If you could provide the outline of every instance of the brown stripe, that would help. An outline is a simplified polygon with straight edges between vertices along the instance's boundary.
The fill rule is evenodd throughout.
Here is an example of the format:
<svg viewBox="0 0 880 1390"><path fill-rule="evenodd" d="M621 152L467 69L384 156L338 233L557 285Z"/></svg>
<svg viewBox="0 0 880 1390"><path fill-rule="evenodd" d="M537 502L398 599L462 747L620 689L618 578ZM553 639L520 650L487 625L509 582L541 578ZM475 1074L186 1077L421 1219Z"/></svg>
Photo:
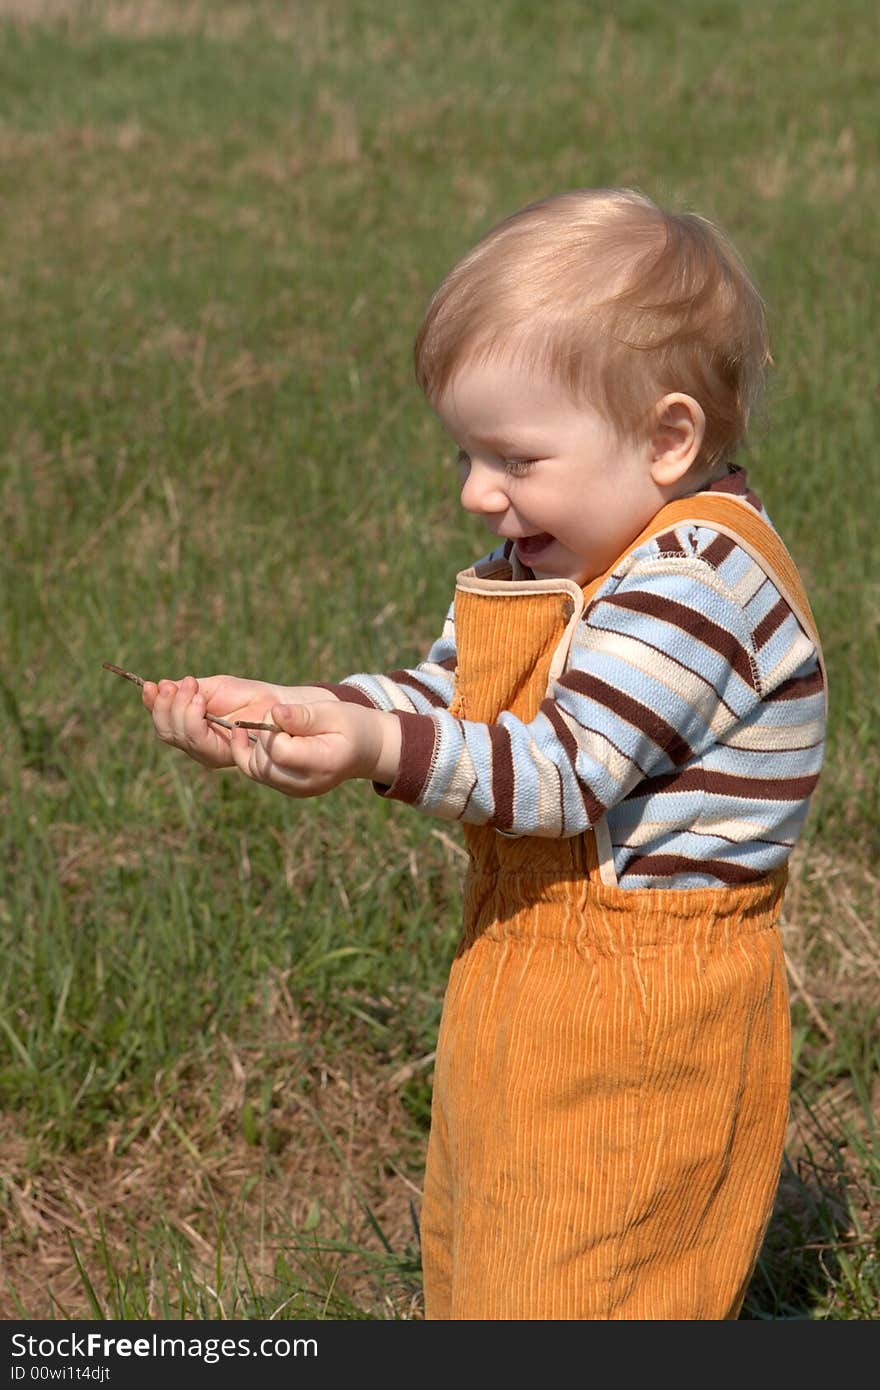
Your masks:
<svg viewBox="0 0 880 1390"><path fill-rule="evenodd" d="M656 537L656 542L660 552L667 555L685 555L686 552L673 529Z"/></svg>
<svg viewBox="0 0 880 1390"><path fill-rule="evenodd" d="M552 700L547 700L542 703L541 710L553 727L570 761L580 788L582 800L590 824L595 825L604 815L607 808L595 795L590 788L577 777L576 762L578 751L578 744L557 705ZM562 807L562 789L560 785L560 803Z"/></svg>
<svg viewBox="0 0 880 1390"><path fill-rule="evenodd" d="M564 715L554 701L547 700L541 705L541 710L557 728L554 713L559 712L558 716L567 735L575 740L566 721L572 721L586 733L594 735L612 748L622 758L629 762L642 776L646 775L645 770L641 765L632 755L627 753L603 730L592 726L581 721L570 711L565 711ZM575 741L575 749L579 747Z"/></svg>
<svg viewBox="0 0 880 1390"><path fill-rule="evenodd" d="M803 676L792 676L764 697L766 703L799 699L809 697L819 693L823 690L823 680L821 670L817 665L815 670Z"/></svg>
<svg viewBox="0 0 880 1390"><path fill-rule="evenodd" d="M703 791L705 784L705 773L699 768L689 770L669 773L645 779L639 783L626 795L625 800L636 800L667 791L684 793L696 790Z"/></svg>
<svg viewBox="0 0 880 1390"><path fill-rule="evenodd" d="M736 467L732 472L711 484L707 491L726 493L743 498L758 511L762 510L760 499L747 485L747 476L744 469Z"/></svg>
<svg viewBox="0 0 880 1390"><path fill-rule="evenodd" d="M607 596L603 601L672 624L722 656L746 684L756 689L748 654L733 634L695 610L676 601L645 592L628 591Z"/></svg>
<svg viewBox="0 0 880 1390"><path fill-rule="evenodd" d="M726 861L693 859L689 857L670 854L648 855L631 859L623 870L621 878L631 874L665 878L686 873L708 874L724 883L735 885L756 881L764 876L764 872Z"/></svg>
<svg viewBox="0 0 880 1390"><path fill-rule="evenodd" d="M736 547L735 542L729 537L718 533L712 541L700 554L700 558L710 564L713 568L718 569Z"/></svg>
<svg viewBox="0 0 880 1390"><path fill-rule="evenodd" d="M491 822L496 829L511 830L513 821L514 771L510 734L503 725L489 724L488 730L491 747L492 773L492 785L495 808L495 812Z"/></svg>
<svg viewBox="0 0 880 1390"><path fill-rule="evenodd" d="M721 477L711 482L705 490L709 492L729 493L735 495L741 495L744 489L745 473L743 469L737 466L730 470Z"/></svg>
<svg viewBox="0 0 880 1390"><path fill-rule="evenodd" d="M312 684L317 688L326 690L338 697L340 701L360 705L373 709L378 708L366 694L354 686L340 683L327 683L313 682Z"/></svg>
<svg viewBox="0 0 880 1390"><path fill-rule="evenodd" d="M389 673L387 678L396 683L405 689L409 688L419 693L435 708L447 708L447 703L442 697L432 690L410 672L406 670L398 670Z"/></svg>
<svg viewBox="0 0 880 1390"><path fill-rule="evenodd" d="M706 773L704 786L709 793L756 800L779 801L800 801L811 795L818 782L818 773L794 778L763 779L717 773Z"/></svg>
<svg viewBox="0 0 880 1390"><path fill-rule="evenodd" d="M391 785L386 787L373 783L380 794L415 805L422 796L433 766L435 745L439 728L431 715L394 711L401 724L401 753L398 773Z"/></svg>
<svg viewBox="0 0 880 1390"><path fill-rule="evenodd" d="M483 579L509 579L511 575L511 567L508 561L503 558L482 560L474 566L474 576Z"/></svg>
<svg viewBox="0 0 880 1390"><path fill-rule="evenodd" d="M643 704L596 677L581 671L573 671L560 678L559 685L594 700L644 733L658 747L662 749L676 766L680 766L693 756L693 749L672 726Z"/></svg>
<svg viewBox="0 0 880 1390"><path fill-rule="evenodd" d="M451 672L455 672L458 662L457 656L451 656L440 661L437 665L446 670Z"/></svg>
<svg viewBox="0 0 880 1390"><path fill-rule="evenodd" d="M756 627L753 635L756 648L760 650L778 629L789 615L791 611L784 599L780 598L778 600Z"/></svg>
<svg viewBox="0 0 880 1390"><path fill-rule="evenodd" d="M712 691L721 707L734 717L739 718L738 711L724 699L723 695L716 685L700 672L695 671L683 661L656 645L639 638L641 645L651 651L655 651L687 673L691 677L702 682L708 689ZM606 632L616 636L615 630L594 618L590 625L597 631ZM689 700L690 705L694 706L694 700ZM590 726L582 725L587 728Z"/></svg>
<svg viewBox="0 0 880 1390"><path fill-rule="evenodd" d="M817 784L818 774L795 778L763 779L713 772L696 768L675 773L665 774L644 780L627 795L626 800L633 800L664 792L672 793L698 791L756 801L799 801L810 795Z"/></svg>
<svg viewBox="0 0 880 1390"><path fill-rule="evenodd" d="M555 701L546 698L540 706L540 712L544 714L553 727L565 752L574 767L579 750L577 741L564 719Z"/></svg>

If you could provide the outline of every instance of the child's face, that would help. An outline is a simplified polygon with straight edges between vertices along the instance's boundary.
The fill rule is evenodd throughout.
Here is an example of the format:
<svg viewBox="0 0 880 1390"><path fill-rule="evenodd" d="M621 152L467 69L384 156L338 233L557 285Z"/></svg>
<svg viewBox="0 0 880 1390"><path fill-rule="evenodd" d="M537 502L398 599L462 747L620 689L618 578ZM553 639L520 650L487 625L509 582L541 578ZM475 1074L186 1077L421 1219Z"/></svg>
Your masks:
<svg viewBox="0 0 880 1390"><path fill-rule="evenodd" d="M669 497L652 479L652 443L624 440L596 410L573 399L563 386L541 371L494 359L487 363L462 366L437 404L437 415L459 448L462 471L461 502L467 511L482 517L495 536L514 539L519 560L540 578L563 577L584 584L607 569Z"/></svg>

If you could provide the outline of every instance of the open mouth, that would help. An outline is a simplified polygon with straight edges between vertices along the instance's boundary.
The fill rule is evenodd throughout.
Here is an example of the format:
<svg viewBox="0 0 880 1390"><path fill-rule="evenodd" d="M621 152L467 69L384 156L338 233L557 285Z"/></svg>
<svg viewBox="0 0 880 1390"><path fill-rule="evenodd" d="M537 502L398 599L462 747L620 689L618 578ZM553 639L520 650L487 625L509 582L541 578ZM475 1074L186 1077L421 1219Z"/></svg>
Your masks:
<svg viewBox="0 0 880 1390"><path fill-rule="evenodd" d="M554 537L548 533L544 532L520 538L516 541L516 547L519 558L523 564L529 565L554 541Z"/></svg>

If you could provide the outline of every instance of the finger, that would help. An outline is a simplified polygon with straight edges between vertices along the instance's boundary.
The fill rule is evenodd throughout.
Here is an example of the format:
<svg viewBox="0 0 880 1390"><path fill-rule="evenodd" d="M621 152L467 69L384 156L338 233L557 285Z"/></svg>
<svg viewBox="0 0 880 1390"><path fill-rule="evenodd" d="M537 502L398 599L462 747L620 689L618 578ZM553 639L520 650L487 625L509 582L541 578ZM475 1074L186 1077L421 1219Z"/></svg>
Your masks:
<svg viewBox="0 0 880 1390"><path fill-rule="evenodd" d="M217 689L221 682L228 682L229 678L221 675L210 675L196 678L199 689L208 702Z"/></svg>
<svg viewBox="0 0 880 1390"><path fill-rule="evenodd" d="M155 730L159 737L168 742L172 741L173 737L172 708L173 701L178 691L177 682L165 679L161 679L156 686L156 695L152 709Z"/></svg>
<svg viewBox="0 0 880 1390"><path fill-rule="evenodd" d="M297 784L311 771L314 755L311 741L308 736L316 732L311 706L303 705L276 704L267 709L263 717L265 722L275 725L281 731L259 735L259 743L266 757L260 760L261 776L272 775Z"/></svg>
<svg viewBox="0 0 880 1390"><path fill-rule="evenodd" d="M234 729L230 734L229 746L231 755L236 766L244 775L254 780L258 780L252 756L257 746L251 743L244 729Z"/></svg>
<svg viewBox="0 0 880 1390"><path fill-rule="evenodd" d="M191 715L191 705L199 690L198 683L194 677L187 675L179 682L177 692L172 700L170 710L172 727L177 741L190 742L195 734L195 727ZM199 722L203 723L204 707L198 717Z"/></svg>
<svg viewBox="0 0 880 1390"><path fill-rule="evenodd" d="M252 764L259 779L275 786L281 781L286 782L290 774L296 772L297 754L303 746L280 727L272 717L272 711L270 707L262 713L261 722L277 727L269 732L259 732L251 752Z"/></svg>
<svg viewBox="0 0 880 1390"><path fill-rule="evenodd" d="M217 744L217 740L211 736L204 718L204 704L195 677L186 676L178 682L160 682L159 692L154 713L154 720L160 737L203 761L205 754L211 755Z"/></svg>
<svg viewBox="0 0 880 1390"><path fill-rule="evenodd" d="M206 701L201 692L197 689L183 710L183 726L184 736L191 747L198 748L208 743L213 747L218 738L222 739L222 729L209 725L205 719Z"/></svg>
<svg viewBox="0 0 880 1390"><path fill-rule="evenodd" d="M247 755L242 754L242 760L238 764L251 779L288 794L296 794L299 781L295 772L284 763L279 763L276 758L279 737L289 750L293 745L290 739L275 733L265 733L257 736L248 746ZM246 731L236 730L235 737Z"/></svg>
<svg viewBox="0 0 880 1390"><path fill-rule="evenodd" d="M301 704L282 704L274 704L266 713L267 721L273 722L288 735L295 737L315 732L312 706Z"/></svg>
<svg viewBox="0 0 880 1390"><path fill-rule="evenodd" d="M283 732L262 732L257 735L255 742L250 749L249 774L253 779L289 795L302 795L309 778L309 756L306 742L289 736Z"/></svg>

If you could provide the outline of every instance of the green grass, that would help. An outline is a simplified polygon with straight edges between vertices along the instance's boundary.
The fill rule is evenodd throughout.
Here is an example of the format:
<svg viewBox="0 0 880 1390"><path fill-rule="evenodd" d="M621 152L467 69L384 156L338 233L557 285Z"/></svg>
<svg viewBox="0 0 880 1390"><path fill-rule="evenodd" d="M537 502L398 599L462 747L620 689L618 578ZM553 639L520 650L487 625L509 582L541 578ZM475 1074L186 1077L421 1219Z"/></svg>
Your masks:
<svg viewBox="0 0 880 1390"><path fill-rule="evenodd" d="M227 670L287 680L329 679L418 659L439 629L455 571L485 547L479 525L459 513L449 451L412 381L411 341L427 296L448 266L491 222L524 202L565 186L623 183L718 219L741 248L769 302L776 369L749 471L804 571L827 650L832 711L827 768L809 826L787 943L805 984L794 996L797 1091L806 1126L792 1137L789 1184L746 1307L747 1316L877 1317L877 1137L870 1118L877 1073L876 827L879 821L877 581L872 549L880 492L871 283L878 163L873 8L856 0L681 4L503 0L490 6L338 0L326 4L0 3L0 521L2 803L0 911L0 1105L16 1144L0 1166L0 1206L11 1250L9 1305L37 1317L99 1306L111 1315L262 1316L281 1306L348 1316L409 1316L418 1308L409 1204L421 1176L433 1041L457 924L460 860L436 826L351 786L313 803L291 803L229 777L205 775L153 741L135 692L100 669L106 659L150 675ZM162 1147L194 1173L186 1234L171 1218L177 1172ZM112 1192L123 1171L137 1193L139 1229L127 1230ZM218 1251L227 1251L222 1306L209 1298ZM316 1200L324 1225L302 1235Z"/></svg>

